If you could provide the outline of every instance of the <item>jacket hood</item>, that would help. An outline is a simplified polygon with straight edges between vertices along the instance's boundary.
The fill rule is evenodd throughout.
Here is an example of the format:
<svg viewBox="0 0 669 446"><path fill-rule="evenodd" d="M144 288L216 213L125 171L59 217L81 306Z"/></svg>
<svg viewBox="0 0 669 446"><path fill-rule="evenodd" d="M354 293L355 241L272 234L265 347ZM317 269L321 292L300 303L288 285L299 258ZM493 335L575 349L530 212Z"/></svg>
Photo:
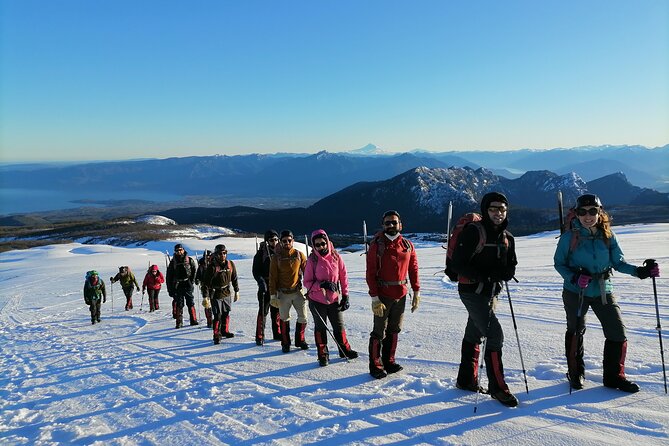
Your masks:
<svg viewBox="0 0 669 446"><path fill-rule="evenodd" d="M509 203L508 200L504 194L497 192L489 192L482 197L480 209L483 222L492 223L488 214L488 208L492 202L500 202L506 204L508 208ZM504 228L508 223L508 215L503 222Z"/></svg>
<svg viewBox="0 0 669 446"><path fill-rule="evenodd" d="M329 242L329 238L326 232L322 229L315 229L311 234L311 242L313 247L314 238L325 238L325 240Z"/></svg>

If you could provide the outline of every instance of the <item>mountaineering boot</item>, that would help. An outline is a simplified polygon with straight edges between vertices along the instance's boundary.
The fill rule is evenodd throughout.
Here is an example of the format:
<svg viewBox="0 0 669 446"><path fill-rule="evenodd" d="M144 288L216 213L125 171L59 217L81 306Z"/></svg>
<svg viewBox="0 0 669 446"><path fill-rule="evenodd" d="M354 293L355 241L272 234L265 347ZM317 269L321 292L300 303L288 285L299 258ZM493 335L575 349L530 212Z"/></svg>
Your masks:
<svg viewBox="0 0 669 446"><path fill-rule="evenodd" d="M177 305L176 310L176 315L175 313L176 319L176 329L184 327L183 326L183 307L178 307Z"/></svg>
<svg viewBox="0 0 669 446"><path fill-rule="evenodd" d="M234 334L230 332L229 328L230 324L230 321L229 312L224 312L222 315L223 324L224 324L222 333L221 333L223 337L228 338L233 338Z"/></svg>
<svg viewBox="0 0 669 446"><path fill-rule="evenodd" d="M489 393L492 398L497 400L504 405L510 407L516 407L518 404L518 400L509 390L504 378L504 374L501 351L486 351L485 356L486 370L489 384L488 389Z"/></svg>
<svg viewBox="0 0 669 446"><path fill-rule="evenodd" d="M309 347L305 340L306 323L296 322L295 341L295 346L304 350L308 349Z"/></svg>
<svg viewBox="0 0 669 446"><path fill-rule="evenodd" d="M568 370L567 377L572 389L579 390L583 388L584 382L585 367L583 358L584 354L583 337L583 333L575 333L565 332L565 348Z"/></svg>
<svg viewBox="0 0 669 446"><path fill-rule="evenodd" d="M262 346L264 343L264 334L265 316L260 309L257 315L255 340L257 346Z"/></svg>
<svg viewBox="0 0 669 446"><path fill-rule="evenodd" d="M212 328L212 312L211 308L205 308L204 310L206 319L207 321L207 328Z"/></svg>
<svg viewBox="0 0 669 446"><path fill-rule="evenodd" d="M281 336L282 353L286 353L290 352L291 341L290 334L290 322L281 320Z"/></svg>
<svg viewBox="0 0 669 446"><path fill-rule="evenodd" d="M194 306L188 308L189 317L191 326L198 325L200 325L199 324L196 317L196 311Z"/></svg>
<svg viewBox="0 0 669 446"><path fill-rule="evenodd" d="M177 303L175 299L173 299L172 302L172 315L174 319L177 319Z"/></svg>
<svg viewBox="0 0 669 446"><path fill-rule="evenodd" d="M281 336L282 332L279 313L278 309L274 307L270 307L270 314L273 336L273 340L281 340Z"/></svg>
<svg viewBox="0 0 669 446"><path fill-rule="evenodd" d="M627 380L624 370L624 365L626 357L627 341L617 342L605 340L603 367L603 383L605 387L615 388L628 393L637 393L641 388L635 383Z"/></svg>
<svg viewBox="0 0 669 446"><path fill-rule="evenodd" d="M370 359L369 368L371 376L376 379L380 379L386 377L387 375L386 371L383 368L383 364L381 358L381 341L373 337L370 337L369 346L369 355Z"/></svg>
<svg viewBox="0 0 669 446"><path fill-rule="evenodd" d="M339 356L343 358L354 359L358 357L358 353L351 349L350 345L348 342L345 330L342 328L340 333L334 333L334 336L338 343L341 348L340 348L339 352Z"/></svg>
<svg viewBox="0 0 669 446"><path fill-rule="evenodd" d="M329 351L327 345L327 336L325 331L314 331L315 339L317 350L318 362L321 367L328 365L329 361Z"/></svg>
<svg viewBox="0 0 669 446"><path fill-rule="evenodd" d="M220 326L220 321L217 320L213 322L213 343L217 345L218 343L219 345L221 341Z"/></svg>
<svg viewBox="0 0 669 446"><path fill-rule="evenodd" d="M397 345L398 333L391 333L393 334L388 334L382 343L382 360L384 367L385 371L389 374L395 373L400 371L404 368L395 362L395 353Z"/></svg>
<svg viewBox="0 0 669 446"><path fill-rule="evenodd" d="M461 347L461 360L456 381L456 386L458 389L484 393L479 385L478 377L480 350L480 345L478 344L471 343L463 339Z"/></svg>

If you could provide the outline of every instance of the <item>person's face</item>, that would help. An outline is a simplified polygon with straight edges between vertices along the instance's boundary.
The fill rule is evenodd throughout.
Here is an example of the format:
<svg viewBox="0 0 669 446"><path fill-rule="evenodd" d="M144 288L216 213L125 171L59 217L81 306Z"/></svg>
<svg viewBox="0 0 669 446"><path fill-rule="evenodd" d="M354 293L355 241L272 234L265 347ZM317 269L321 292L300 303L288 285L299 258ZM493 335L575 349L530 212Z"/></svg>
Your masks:
<svg viewBox="0 0 669 446"><path fill-rule="evenodd" d="M576 209L577 216L582 226L588 228L594 227L598 223L599 217L599 207L595 206L584 206Z"/></svg>
<svg viewBox="0 0 669 446"><path fill-rule="evenodd" d="M389 235L395 235L401 231L402 227L401 222L397 216L393 215L386 216L383 221L384 232Z"/></svg>
<svg viewBox="0 0 669 446"><path fill-rule="evenodd" d="M219 251L216 251L216 258L222 261L226 259L227 255L227 251L223 250Z"/></svg>
<svg viewBox="0 0 669 446"><path fill-rule="evenodd" d="M278 237L272 237L267 240L269 247L273 249L277 244L279 240Z"/></svg>
<svg viewBox="0 0 669 446"><path fill-rule="evenodd" d="M288 236L281 238L281 244L285 249L289 249L292 247L293 243L293 238L289 236Z"/></svg>
<svg viewBox="0 0 669 446"><path fill-rule="evenodd" d="M502 202L494 201L489 204L487 209L488 215L490 219L494 225L501 225L507 216L508 208L506 204Z"/></svg>
<svg viewBox="0 0 669 446"><path fill-rule="evenodd" d="M180 256L182 256L184 253L185 252L183 248L178 248L174 250L174 254Z"/></svg>
<svg viewBox="0 0 669 446"><path fill-rule="evenodd" d="M327 250L328 245L327 241L323 238L317 238L313 240L313 245L316 250L320 252L323 252Z"/></svg>

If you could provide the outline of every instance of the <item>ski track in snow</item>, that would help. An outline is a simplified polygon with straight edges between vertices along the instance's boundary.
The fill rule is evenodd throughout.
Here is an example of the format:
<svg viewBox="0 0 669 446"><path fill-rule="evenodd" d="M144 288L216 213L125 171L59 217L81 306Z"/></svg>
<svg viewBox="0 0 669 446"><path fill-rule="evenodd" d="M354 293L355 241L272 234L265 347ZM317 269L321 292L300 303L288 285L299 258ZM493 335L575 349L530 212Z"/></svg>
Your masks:
<svg viewBox="0 0 669 446"><path fill-rule="evenodd" d="M161 309L151 314L138 292L134 297L135 309L125 313L122 292L117 283L112 291L108 279L120 265L131 265L140 283L149 262L165 268L164 250L174 244L169 240L132 248L69 244L0 253L0 368L0 443L10 445L93 444L131 445L174 444L252 445L339 444L365 445L540 444L548 445L669 444L669 397L664 392L652 283L616 273L613 284L628 331L629 344L626 373L643 388L633 396L601 387L601 357L604 340L598 320L589 312L585 341L586 389L569 394L563 348L565 324L561 296L561 281L552 266L556 232L517 238L519 283L509 284L530 390L527 394L506 293L501 293L496 311L505 331L504 357L508 384L522 403L512 410L481 394L476 415L473 411L476 395L455 388L461 340L467 316L453 283L443 281L444 250L437 246L418 248L422 302L417 313L406 312L396 357L405 370L378 381L369 377L367 347L372 319L364 276L364 257L357 253L343 253L350 276L351 307L344 315L349 341L361 357L349 362L339 357L330 339L331 365L318 367L311 320L307 332L311 349L283 354L276 340L259 347L253 342L257 309L256 286L250 273L254 239L222 238L215 242L227 244L240 274L241 300L232 307L231 327L236 336L215 347L205 324L175 330L166 290L160 292ZM664 274L669 274L669 223L615 228L628 261L638 265L647 257L657 257ZM88 269L97 269L106 282L108 295L100 324L92 325L82 295L84 276ZM669 287L661 277L657 282L662 326L669 330ZM212 241L182 240L192 256L212 247Z"/></svg>

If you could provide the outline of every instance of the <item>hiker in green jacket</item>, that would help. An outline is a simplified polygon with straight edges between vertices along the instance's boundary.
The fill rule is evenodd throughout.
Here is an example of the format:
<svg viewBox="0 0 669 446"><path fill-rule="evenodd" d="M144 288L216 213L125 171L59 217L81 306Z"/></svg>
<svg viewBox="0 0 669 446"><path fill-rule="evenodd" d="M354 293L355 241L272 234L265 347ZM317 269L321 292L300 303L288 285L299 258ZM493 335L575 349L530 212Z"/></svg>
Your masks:
<svg viewBox="0 0 669 446"><path fill-rule="evenodd" d="M126 299L126 303L125 310L127 311L133 308L132 296L133 294L133 285L137 292L139 292L140 288L136 279L134 275L128 266L120 266L119 271L116 275L110 278L110 283L120 282Z"/></svg>
<svg viewBox="0 0 669 446"><path fill-rule="evenodd" d="M83 291L85 304L89 305L91 316L91 323L94 324L101 321L100 316L101 304L106 302L106 292L104 283L95 270L92 270L87 272Z"/></svg>

